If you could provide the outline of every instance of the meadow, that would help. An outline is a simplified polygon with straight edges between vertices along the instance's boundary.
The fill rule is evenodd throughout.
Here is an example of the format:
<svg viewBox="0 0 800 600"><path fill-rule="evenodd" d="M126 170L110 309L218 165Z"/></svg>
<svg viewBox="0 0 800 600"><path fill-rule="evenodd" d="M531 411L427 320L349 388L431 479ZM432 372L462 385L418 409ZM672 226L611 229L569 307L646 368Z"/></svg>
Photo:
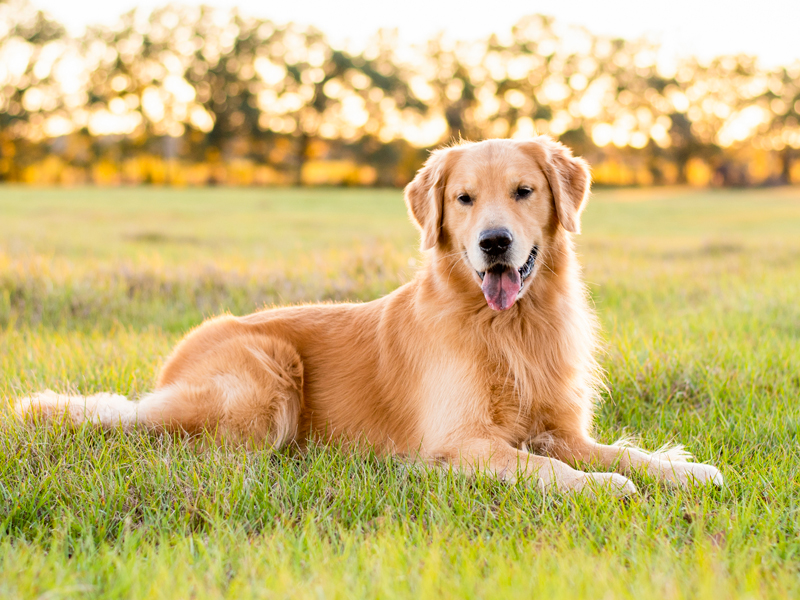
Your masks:
<svg viewBox="0 0 800 600"><path fill-rule="evenodd" d="M578 249L592 299L603 326L606 382L596 420L596 438L610 442L627 435L648 449L679 441L700 459L722 468L725 488L666 489L644 474L633 474L641 495L626 499L542 493L523 482L513 485L437 471L416 470L375 455L354 457L341 449L313 447L305 454L253 452L232 448L196 451L181 439L18 425L3 406L0 433L0 598L519 598L542 597L631 598L783 598L800 596L800 407L800 189L702 191L660 188L596 191L586 212ZM274 304L335 300L368 301L388 292L411 277L419 258L417 233L408 221L399 190L333 189L47 189L0 187L0 393L5 403L43 388L84 393L113 391L135 397L151 389L159 366L183 331L224 310L241 315Z"/></svg>

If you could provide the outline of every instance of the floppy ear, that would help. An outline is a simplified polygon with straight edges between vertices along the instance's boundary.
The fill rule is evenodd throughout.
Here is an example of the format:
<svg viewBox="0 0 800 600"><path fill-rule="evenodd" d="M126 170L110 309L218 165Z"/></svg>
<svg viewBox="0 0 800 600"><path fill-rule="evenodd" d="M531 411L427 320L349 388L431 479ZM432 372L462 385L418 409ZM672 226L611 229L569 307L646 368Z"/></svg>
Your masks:
<svg viewBox="0 0 800 600"><path fill-rule="evenodd" d="M422 233L421 246L422 250L428 250L435 247L440 238L443 216L446 159L451 149L441 149L432 153L423 167L417 173L413 181L406 186L404 194L409 214Z"/></svg>
<svg viewBox="0 0 800 600"><path fill-rule="evenodd" d="M581 158L573 157L571 150L562 144L543 135L536 139L544 147L544 171L549 183L554 201L556 214L560 223L565 230L572 233L580 233L580 216L588 199L591 183L591 175L587 162Z"/></svg>

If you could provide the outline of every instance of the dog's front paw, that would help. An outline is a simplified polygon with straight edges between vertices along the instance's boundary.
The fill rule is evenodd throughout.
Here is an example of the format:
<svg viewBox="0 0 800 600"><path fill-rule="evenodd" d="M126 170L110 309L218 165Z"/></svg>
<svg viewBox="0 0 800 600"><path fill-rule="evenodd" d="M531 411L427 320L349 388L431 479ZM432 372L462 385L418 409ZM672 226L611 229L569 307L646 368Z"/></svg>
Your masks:
<svg viewBox="0 0 800 600"><path fill-rule="evenodd" d="M715 467L711 465L700 463L678 462L665 462L661 471L664 481L677 487L687 488L693 485L705 485L710 483L719 488L723 488L723 477L721 472Z"/></svg>

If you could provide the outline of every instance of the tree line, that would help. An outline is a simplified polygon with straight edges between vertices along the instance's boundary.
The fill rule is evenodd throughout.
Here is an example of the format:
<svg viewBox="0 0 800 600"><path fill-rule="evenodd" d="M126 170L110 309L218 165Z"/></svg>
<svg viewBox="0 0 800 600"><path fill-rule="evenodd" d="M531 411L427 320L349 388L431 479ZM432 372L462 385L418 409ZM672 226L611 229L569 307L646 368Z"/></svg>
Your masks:
<svg viewBox="0 0 800 600"><path fill-rule="evenodd" d="M310 184L400 185L408 181L430 148L452 140L551 134L593 163L595 179L601 184L626 185L689 183L700 185L758 185L800 182L800 62L778 68L764 69L753 56L722 56L706 61L690 57L675 59L647 40L613 39L536 14L521 20L512 29L481 40L453 41L441 35L418 47L404 46L393 31L378 31L364 48L355 51L334 47L319 30L208 7L165 6L149 13L134 10L123 15L115 26L91 26L79 38L25 0L0 0L0 180L35 183Z"/></svg>

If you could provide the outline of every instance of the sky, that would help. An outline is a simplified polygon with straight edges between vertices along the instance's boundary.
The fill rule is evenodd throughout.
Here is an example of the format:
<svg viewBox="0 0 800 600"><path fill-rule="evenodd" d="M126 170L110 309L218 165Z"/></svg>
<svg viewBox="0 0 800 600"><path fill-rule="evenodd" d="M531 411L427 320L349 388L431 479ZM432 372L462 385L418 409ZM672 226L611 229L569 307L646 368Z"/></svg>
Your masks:
<svg viewBox="0 0 800 600"><path fill-rule="evenodd" d="M668 51L677 55L693 54L703 58L741 52L758 56L763 66L784 65L800 59L798 32L800 25L800 0L669 0L663 3L644 0L569 0L560 2L532 0L407 0L402 2L371 0L205 0L199 2L184 0L183 4L204 4L228 8L238 6L241 12L270 19L278 23L293 22L315 26L325 32L334 45L358 47L378 28L397 28L402 40L408 43L421 42L442 31L451 39L474 39L509 30L522 16L538 13L554 16L558 22L583 26L596 33L631 38L645 37L661 43ZM90 23L113 24L119 15L137 6L147 10L168 3L164 0L32 0L33 4L48 12L77 35Z"/></svg>

